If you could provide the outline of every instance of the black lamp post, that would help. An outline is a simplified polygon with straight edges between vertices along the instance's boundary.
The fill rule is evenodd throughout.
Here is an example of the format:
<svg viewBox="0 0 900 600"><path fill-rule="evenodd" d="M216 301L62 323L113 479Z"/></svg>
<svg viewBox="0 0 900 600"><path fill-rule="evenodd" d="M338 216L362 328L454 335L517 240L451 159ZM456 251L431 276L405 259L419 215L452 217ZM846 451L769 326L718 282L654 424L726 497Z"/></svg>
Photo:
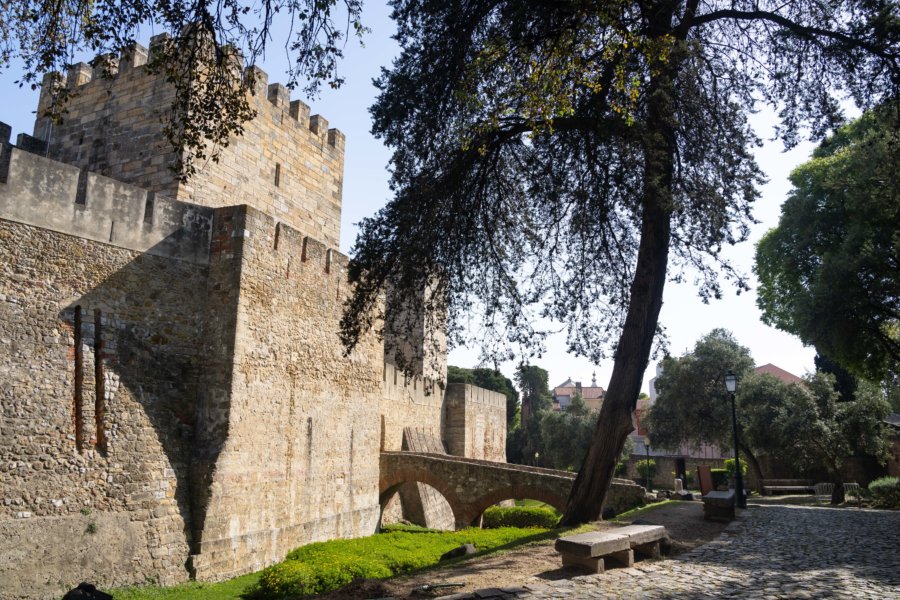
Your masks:
<svg viewBox="0 0 900 600"><path fill-rule="evenodd" d="M648 492L652 491L651 485L650 468L650 439L647 435L643 440L645 447L646 453L645 474L646 484L646 488Z"/></svg>
<svg viewBox="0 0 900 600"><path fill-rule="evenodd" d="M737 506L741 508L746 508L746 500L744 496L744 491L742 471L739 457L738 434L738 429L736 417L735 398L738 378L730 369L725 376L725 386L727 391L730 395L733 424L734 450L735 460L735 492L737 496Z"/></svg>

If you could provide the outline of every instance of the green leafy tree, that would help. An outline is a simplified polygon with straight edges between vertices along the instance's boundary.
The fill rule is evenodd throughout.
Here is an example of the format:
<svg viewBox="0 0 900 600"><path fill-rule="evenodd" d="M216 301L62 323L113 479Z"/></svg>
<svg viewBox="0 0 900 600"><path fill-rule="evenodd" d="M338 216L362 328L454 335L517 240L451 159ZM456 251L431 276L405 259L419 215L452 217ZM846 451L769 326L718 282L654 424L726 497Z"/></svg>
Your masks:
<svg viewBox="0 0 900 600"><path fill-rule="evenodd" d="M720 296L719 274L746 285L719 253L723 246L746 238L761 175L749 149L758 142L746 120L760 98L779 107L786 143L794 143L802 124L818 136L840 121L838 94L849 93L866 108L895 93L900 79L897 52L896 6L891 2L739 1L658 0L601 2L442 1L394 0L401 54L377 82L382 92L373 109L374 132L395 149L391 164L395 198L374 217L363 222L349 272L355 285L341 331L348 348L379 320L383 300L396 305L412 292L426 289L427 302L449 318L451 341L459 342L474 309L482 312L485 351L502 359L522 351L540 352L540 316L568 324L569 349L598 361L612 351L616 359L600 419L562 520L565 525L598 519L622 444L632 429L632 414L656 334L665 280L692 271L704 298Z"/></svg>
<svg viewBox="0 0 900 600"><path fill-rule="evenodd" d="M552 398L549 388L549 376L546 370L534 365L521 365L516 372L516 381L522 393L522 404L521 415L522 425L525 426L531 415L535 415L551 409Z"/></svg>
<svg viewBox="0 0 900 600"><path fill-rule="evenodd" d="M769 231L757 246L755 270L760 281L758 301L765 322L793 334L825 356L861 376L880 379L900 366L900 207L900 185L896 172L900 159L900 105L895 101L869 112L825 140L813 154L813 158L796 169L789 178L794 187L783 206L778 227Z"/></svg>
<svg viewBox="0 0 900 600"><path fill-rule="evenodd" d="M731 412L723 377L730 370L744 381L755 365L748 349L740 345L731 333L723 329L715 329L696 341L693 351L678 358L667 358L663 360L661 373L655 381L658 396L644 420L656 447L675 449L686 443L691 445L714 444L727 448L732 446Z"/></svg>
<svg viewBox="0 0 900 600"><path fill-rule="evenodd" d="M882 421L890 410L881 389L867 382L860 385L853 401L840 401L833 376L819 373L806 378L805 386L791 385L796 393L789 395L768 428L784 443L782 456L799 469L824 467L836 484L831 503L843 502L843 490L841 468L848 458L858 453L864 453L885 461L888 451L888 441L886 427Z"/></svg>
<svg viewBox="0 0 900 600"><path fill-rule="evenodd" d="M262 0L252 3L236 0L139 0L93 1L71 0L17 0L0 2L0 69L8 68L15 59L24 66L21 81L35 88L45 72L65 72L72 57L84 51L95 55L118 54L128 50L140 36L142 28L172 36L152 55L147 68L164 73L177 92L164 132L181 155L181 162L173 166L185 180L195 172L195 162L217 157L216 146L227 146L229 137L243 132L243 123L254 116L247 95L253 93L255 83L252 77L243 77L240 66L251 66L276 44L273 36L276 19L291 35L280 41L291 62L287 85L291 88L303 83L308 94L314 97L323 83L336 88L344 82L337 69L347 34L363 35L365 29L361 22L362 0ZM66 102L77 90L58 85L54 90L50 115L60 120L65 117Z"/></svg>
<svg viewBox="0 0 900 600"><path fill-rule="evenodd" d="M447 375L448 383L466 383L504 394L506 398L506 409L507 437L518 427L519 415L519 393L514 386L511 380L495 369L479 368L468 369L449 365Z"/></svg>
<svg viewBox="0 0 900 600"><path fill-rule="evenodd" d="M778 445L778 440L769 436L765 425L782 401L781 396L787 392L785 384L772 376L753 374L754 364L748 349L740 345L729 331L717 328L697 341L693 351L679 358L670 358L663 361L663 370L655 383L658 393L657 401L644 419L656 447L676 448L684 444L696 446L710 444L725 448L733 448L733 428L730 402L724 387L723 375L730 370L739 376L739 384L736 399L740 430L739 441L743 455L747 457L758 481L764 478L756 455L761 451Z"/></svg>
<svg viewBox="0 0 900 600"><path fill-rule="evenodd" d="M547 371L535 365L520 365L515 374L516 382L521 392L521 423L512 436L507 437L507 461L523 464L534 464L538 462L537 456L545 454L541 436L541 424L543 413L550 411L552 400L548 384L549 378Z"/></svg>
<svg viewBox="0 0 900 600"><path fill-rule="evenodd" d="M543 465L562 470L575 470L580 467L590 443L597 419L597 414L592 412L584 402L580 394L576 393L571 402L563 411L543 411L540 421L540 434L543 450L541 454Z"/></svg>
<svg viewBox="0 0 900 600"><path fill-rule="evenodd" d="M855 454L865 453L883 461L887 446L882 420L890 410L882 389L868 382L860 381L854 397L841 401L834 376L822 372L807 378L805 384L788 384L770 375L753 373L749 352L724 330L715 330L697 342L694 352L683 357L664 361L663 373L656 380L658 397L646 420L655 446L676 447L682 444L715 444L725 448L732 446L732 425L730 405L720 376L730 368L740 375L736 398L742 460L746 458L759 483L763 477L758 458L761 454L775 456L801 471L824 468L835 482L841 483L841 468L847 459ZM833 501L838 502L842 497L842 487L838 484Z"/></svg>

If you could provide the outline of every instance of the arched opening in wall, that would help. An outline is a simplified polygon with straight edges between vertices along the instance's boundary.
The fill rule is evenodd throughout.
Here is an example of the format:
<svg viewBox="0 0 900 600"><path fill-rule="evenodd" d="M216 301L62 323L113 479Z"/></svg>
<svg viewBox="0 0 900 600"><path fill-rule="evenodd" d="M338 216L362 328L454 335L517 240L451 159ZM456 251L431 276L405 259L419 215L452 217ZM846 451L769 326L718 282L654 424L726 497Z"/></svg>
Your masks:
<svg viewBox="0 0 900 600"><path fill-rule="evenodd" d="M397 523L412 524L438 530L455 530L455 519L452 507L446 498L433 486L420 482L407 482L397 486L396 490L383 504L381 522L380 527Z"/></svg>

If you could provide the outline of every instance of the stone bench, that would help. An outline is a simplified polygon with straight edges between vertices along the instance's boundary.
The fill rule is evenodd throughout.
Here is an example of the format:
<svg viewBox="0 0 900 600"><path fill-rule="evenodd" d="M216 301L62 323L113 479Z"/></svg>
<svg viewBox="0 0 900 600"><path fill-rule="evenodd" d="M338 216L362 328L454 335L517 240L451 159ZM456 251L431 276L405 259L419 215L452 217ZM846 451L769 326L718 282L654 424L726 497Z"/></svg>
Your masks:
<svg viewBox="0 0 900 600"><path fill-rule="evenodd" d="M642 557L658 558L660 554L660 541L668 537L664 526L653 525L632 525L608 530L578 534L557 539L554 548L560 553L564 567L573 566L583 568L592 573L604 573L607 560L611 560L623 566L629 567L633 566L635 553Z"/></svg>
<svg viewBox="0 0 900 600"><path fill-rule="evenodd" d="M704 504L704 518L710 521L725 522L729 522L735 518L735 494L733 490L727 491L712 491L701 497Z"/></svg>

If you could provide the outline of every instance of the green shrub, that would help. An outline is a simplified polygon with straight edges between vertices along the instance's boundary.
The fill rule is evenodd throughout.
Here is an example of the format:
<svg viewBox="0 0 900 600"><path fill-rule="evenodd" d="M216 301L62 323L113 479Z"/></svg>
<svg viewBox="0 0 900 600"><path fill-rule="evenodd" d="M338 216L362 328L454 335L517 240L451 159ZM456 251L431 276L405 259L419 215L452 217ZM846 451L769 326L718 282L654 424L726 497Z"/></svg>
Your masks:
<svg viewBox="0 0 900 600"><path fill-rule="evenodd" d="M881 508L900 508L900 478L896 477L883 477L872 481L869 485L868 489L872 497L874 506Z"/></svg>
<svg viewBox="0 0 900 600"><path fill-rule="evenodd" d="M729 478L729 473L727 469L711 469L712 484L714 489L718 489L723 486L727 486Z"/></svg>
<svg viewBox="0 0 900 600"><path fill-rule="evenodd" d="M487 509L483 514L482 527L490 529L505 527L531 528L535 527L548 529L555 527L559 519L558 515L552 509L540 507L500 507L494 506Z"/></svg>
<svg viewBox="0 0 900 600"><path fill-rule="evenodd" d="M652 459L648 460L644 459L636 462L636 469L641 478L646 479L648 478L652 480L655 477L657 468L655 461Z"/></svg>
<svg viewBox="0 0 900 600"><path fill-rule="evenodd" d="M734 459L725 459L725 469L728 474L728 478L733 478L736 472L735 461ZM741 470L742 476L747 475L748 465L746 459L743 457L741 457Z"/></svg>
<svg viewBox="0 0 900 600"><path fill-rule="evenodd" d="M619 477L623 477L627 475L627 464L624 462L617 462L615 469L614 474Z"/></svg>

